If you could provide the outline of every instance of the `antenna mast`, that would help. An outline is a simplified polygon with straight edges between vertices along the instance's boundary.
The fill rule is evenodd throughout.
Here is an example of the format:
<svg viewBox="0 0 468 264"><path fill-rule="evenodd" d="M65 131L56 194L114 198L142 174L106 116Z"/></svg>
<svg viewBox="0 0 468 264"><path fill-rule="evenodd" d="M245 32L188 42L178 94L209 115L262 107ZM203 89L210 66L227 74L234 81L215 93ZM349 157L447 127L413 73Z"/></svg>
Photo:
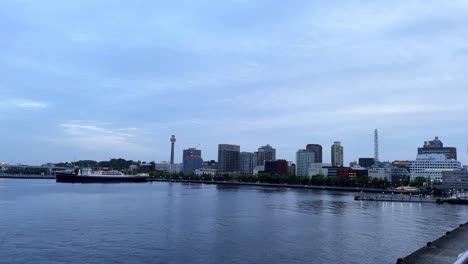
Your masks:
<svg viewBox="0 0 468 264"><path fill-rule="evenodd" d="M379 164L379 146L378 135L378 131L379 130L375 129L374 134L374 163L377 167Z"/></svg>

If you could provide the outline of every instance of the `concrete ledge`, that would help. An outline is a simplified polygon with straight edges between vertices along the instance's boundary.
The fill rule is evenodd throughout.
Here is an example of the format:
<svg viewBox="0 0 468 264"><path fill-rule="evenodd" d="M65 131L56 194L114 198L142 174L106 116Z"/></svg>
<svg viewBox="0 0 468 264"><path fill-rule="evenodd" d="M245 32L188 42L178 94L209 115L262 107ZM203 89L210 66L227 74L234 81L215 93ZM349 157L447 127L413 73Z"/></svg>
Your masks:
<svg viewBox="0 0 468 264"><path fill-rule="evenodd" d="M402 259L398 259L396 263L405 264L429 264L433 263L442 264L452 264L456 262L458 255L468 250L468 222L453 230L446 232L446 234L434 241L427 242L426 246L422 248Z"/></svg>

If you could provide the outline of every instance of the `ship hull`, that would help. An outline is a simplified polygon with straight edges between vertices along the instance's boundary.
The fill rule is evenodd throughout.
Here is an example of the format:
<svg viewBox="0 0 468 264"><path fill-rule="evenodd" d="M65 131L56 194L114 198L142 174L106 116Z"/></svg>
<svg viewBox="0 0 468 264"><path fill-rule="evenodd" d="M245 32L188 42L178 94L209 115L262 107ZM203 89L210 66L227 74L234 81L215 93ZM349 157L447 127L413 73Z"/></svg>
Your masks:
<svg viewBox="0 0 468 264"><path fill-rule="evenodd" d="M83 176L77 175L70 173L56 173L56 182L67 183L122 183L143 182L147 182L146 177L138 176L118 176L114 177L108 176Z"/></svg>

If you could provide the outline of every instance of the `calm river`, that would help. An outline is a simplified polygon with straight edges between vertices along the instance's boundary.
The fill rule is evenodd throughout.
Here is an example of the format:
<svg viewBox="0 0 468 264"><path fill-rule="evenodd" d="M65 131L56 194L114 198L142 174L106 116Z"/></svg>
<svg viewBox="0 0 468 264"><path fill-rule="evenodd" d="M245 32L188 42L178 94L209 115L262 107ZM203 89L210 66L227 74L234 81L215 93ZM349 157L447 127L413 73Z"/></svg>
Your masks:
<svg viewBox="0 0 468 264"><path fill-rule="evenodd" d="M0 179L0 263L220 263L390 263L395 263L397 258L405 256L468 220L468 207L456 205L422 204L353 201L353 193L272 188L171 183L115 184L75 184L57 183L53 180Z"/></svg>

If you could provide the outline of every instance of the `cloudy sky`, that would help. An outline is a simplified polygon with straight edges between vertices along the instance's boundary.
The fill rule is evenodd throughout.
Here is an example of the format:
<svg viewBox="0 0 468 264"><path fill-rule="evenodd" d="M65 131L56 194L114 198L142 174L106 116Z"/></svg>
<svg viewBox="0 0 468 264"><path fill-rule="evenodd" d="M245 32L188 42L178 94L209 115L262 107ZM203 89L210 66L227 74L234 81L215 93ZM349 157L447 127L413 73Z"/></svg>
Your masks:
<svg viewBox="0 0 468 264"><path fill-rule="evenodd" d="M462 163L467 164L468 126L468 1L394 0L390 1L234 0L139 1L89 0L1 0L0 5L0 122L0 161L11 163L38 163L87 159L105 160L119 157L138 160L169 160L170 134L176 134L176 160L181 161L183 148L199 146L204 159L217 159L217 143L240 144L242 151L251 151L268 143L277 148L277 157L294 160L296 151L309 143L323 144L325 161L330 161L330 147L333 141L341 141L345 150L345 162L373 156L373 129L380 129L381 160L414 159L417 147L438 135L446 146L456 146Z"/></svg>

